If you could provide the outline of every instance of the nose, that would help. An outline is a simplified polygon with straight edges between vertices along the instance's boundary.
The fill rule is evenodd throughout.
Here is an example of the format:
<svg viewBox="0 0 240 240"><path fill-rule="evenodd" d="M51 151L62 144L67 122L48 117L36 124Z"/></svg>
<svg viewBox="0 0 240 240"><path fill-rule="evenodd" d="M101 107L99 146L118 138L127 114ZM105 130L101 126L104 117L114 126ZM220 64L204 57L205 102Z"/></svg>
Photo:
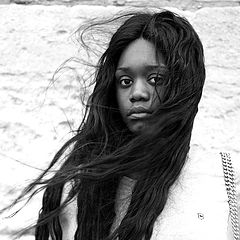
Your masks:
<svg viewBox="0 0 240 240"><path fill-rule="evenodd" d="M148 101L150 98L150 93L148 88L144 82L144 81L140 80L136 80L132 86L130 94L130 98L128 99L132 102L141 101Z"/></svg>

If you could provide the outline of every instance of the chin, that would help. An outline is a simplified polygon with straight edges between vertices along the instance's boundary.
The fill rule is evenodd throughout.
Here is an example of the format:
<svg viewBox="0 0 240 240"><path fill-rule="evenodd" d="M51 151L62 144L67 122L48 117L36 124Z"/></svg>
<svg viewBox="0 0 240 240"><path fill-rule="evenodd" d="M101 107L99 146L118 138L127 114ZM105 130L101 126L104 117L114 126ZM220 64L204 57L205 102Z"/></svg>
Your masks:
<svg viewBox="0 0 240 240"><path fill-rule="evenodd" d="M137 135L142 133L146 127L146 124L142 122L139 122L132 124L129 126L128 127L131 132L135 134L137 134Z"/></svg>

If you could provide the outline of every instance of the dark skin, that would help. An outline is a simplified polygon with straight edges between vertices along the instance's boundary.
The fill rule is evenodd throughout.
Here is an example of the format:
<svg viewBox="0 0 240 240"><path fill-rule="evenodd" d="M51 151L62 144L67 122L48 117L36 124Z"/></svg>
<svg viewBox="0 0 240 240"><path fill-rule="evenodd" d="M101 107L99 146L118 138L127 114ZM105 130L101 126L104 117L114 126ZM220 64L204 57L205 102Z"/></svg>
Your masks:
<svg viewBox="0 0 240 240"><path fill-rule="evenodd" d="M119 109L124 122L125 122L131 132L138 134L148 125L146 119L159 105L159 100L156 91L161 98L162 92L161 86L156 86L156 78L160 77L158 71L160 65L165 66L163 57L157 60L155 56L155 49L153 44L141 38L132 42L123 52L119 60L116 72L116 92Z"/></svg>

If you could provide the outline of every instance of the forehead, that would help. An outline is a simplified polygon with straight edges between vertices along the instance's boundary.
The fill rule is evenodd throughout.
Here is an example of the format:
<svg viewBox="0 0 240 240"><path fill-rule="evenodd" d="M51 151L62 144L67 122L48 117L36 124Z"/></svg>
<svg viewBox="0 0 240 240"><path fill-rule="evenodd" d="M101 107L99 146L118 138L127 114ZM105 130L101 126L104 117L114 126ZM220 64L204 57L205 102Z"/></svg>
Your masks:
<svg viewBox="0 0 240 240"><path fill-rule="evenodd" d="M121 67L126 67L130 68L145 66L164 65L164 61L163 57L160 56L158 60L156 57L156 51L154 45L150 42L144 39L140 38L130 43L122 53L119 60L118 64L118 68Z"/></svg>

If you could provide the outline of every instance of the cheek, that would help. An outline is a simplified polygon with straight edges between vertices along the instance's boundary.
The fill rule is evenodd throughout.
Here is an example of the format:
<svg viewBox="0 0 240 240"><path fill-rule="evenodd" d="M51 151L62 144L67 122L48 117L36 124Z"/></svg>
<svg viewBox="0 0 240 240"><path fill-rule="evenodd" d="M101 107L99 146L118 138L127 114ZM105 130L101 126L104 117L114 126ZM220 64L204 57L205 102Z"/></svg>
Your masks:
<svg viewBox="0 0 240 240"><path fill-rule="evenodd" d="M125 93L124 92L124 91L117 90L117 102L119 110L121 115L124 116L127 110L127 97Z"/></svg>
<svg viewBox="0 0 240 240"><path fill-rule="evenodd" d="M163 97L164 91L163 93L163 88L159 88L155 90L153 94L153 98L152 100L153 106L158 107L163 101Z"/></svg>
<svg viewBox="0 0 240 240"><path fill-rule="evenodd" d="M118 117L122 124L123 128L127 128L126 127L129 129L128 125L127 116L127 110L128 112L126 105L126 101L127 101L125 96L122 92L117 89L116 90L116 95L115 97L117 105L119 115L118 116Z"/></svg>

